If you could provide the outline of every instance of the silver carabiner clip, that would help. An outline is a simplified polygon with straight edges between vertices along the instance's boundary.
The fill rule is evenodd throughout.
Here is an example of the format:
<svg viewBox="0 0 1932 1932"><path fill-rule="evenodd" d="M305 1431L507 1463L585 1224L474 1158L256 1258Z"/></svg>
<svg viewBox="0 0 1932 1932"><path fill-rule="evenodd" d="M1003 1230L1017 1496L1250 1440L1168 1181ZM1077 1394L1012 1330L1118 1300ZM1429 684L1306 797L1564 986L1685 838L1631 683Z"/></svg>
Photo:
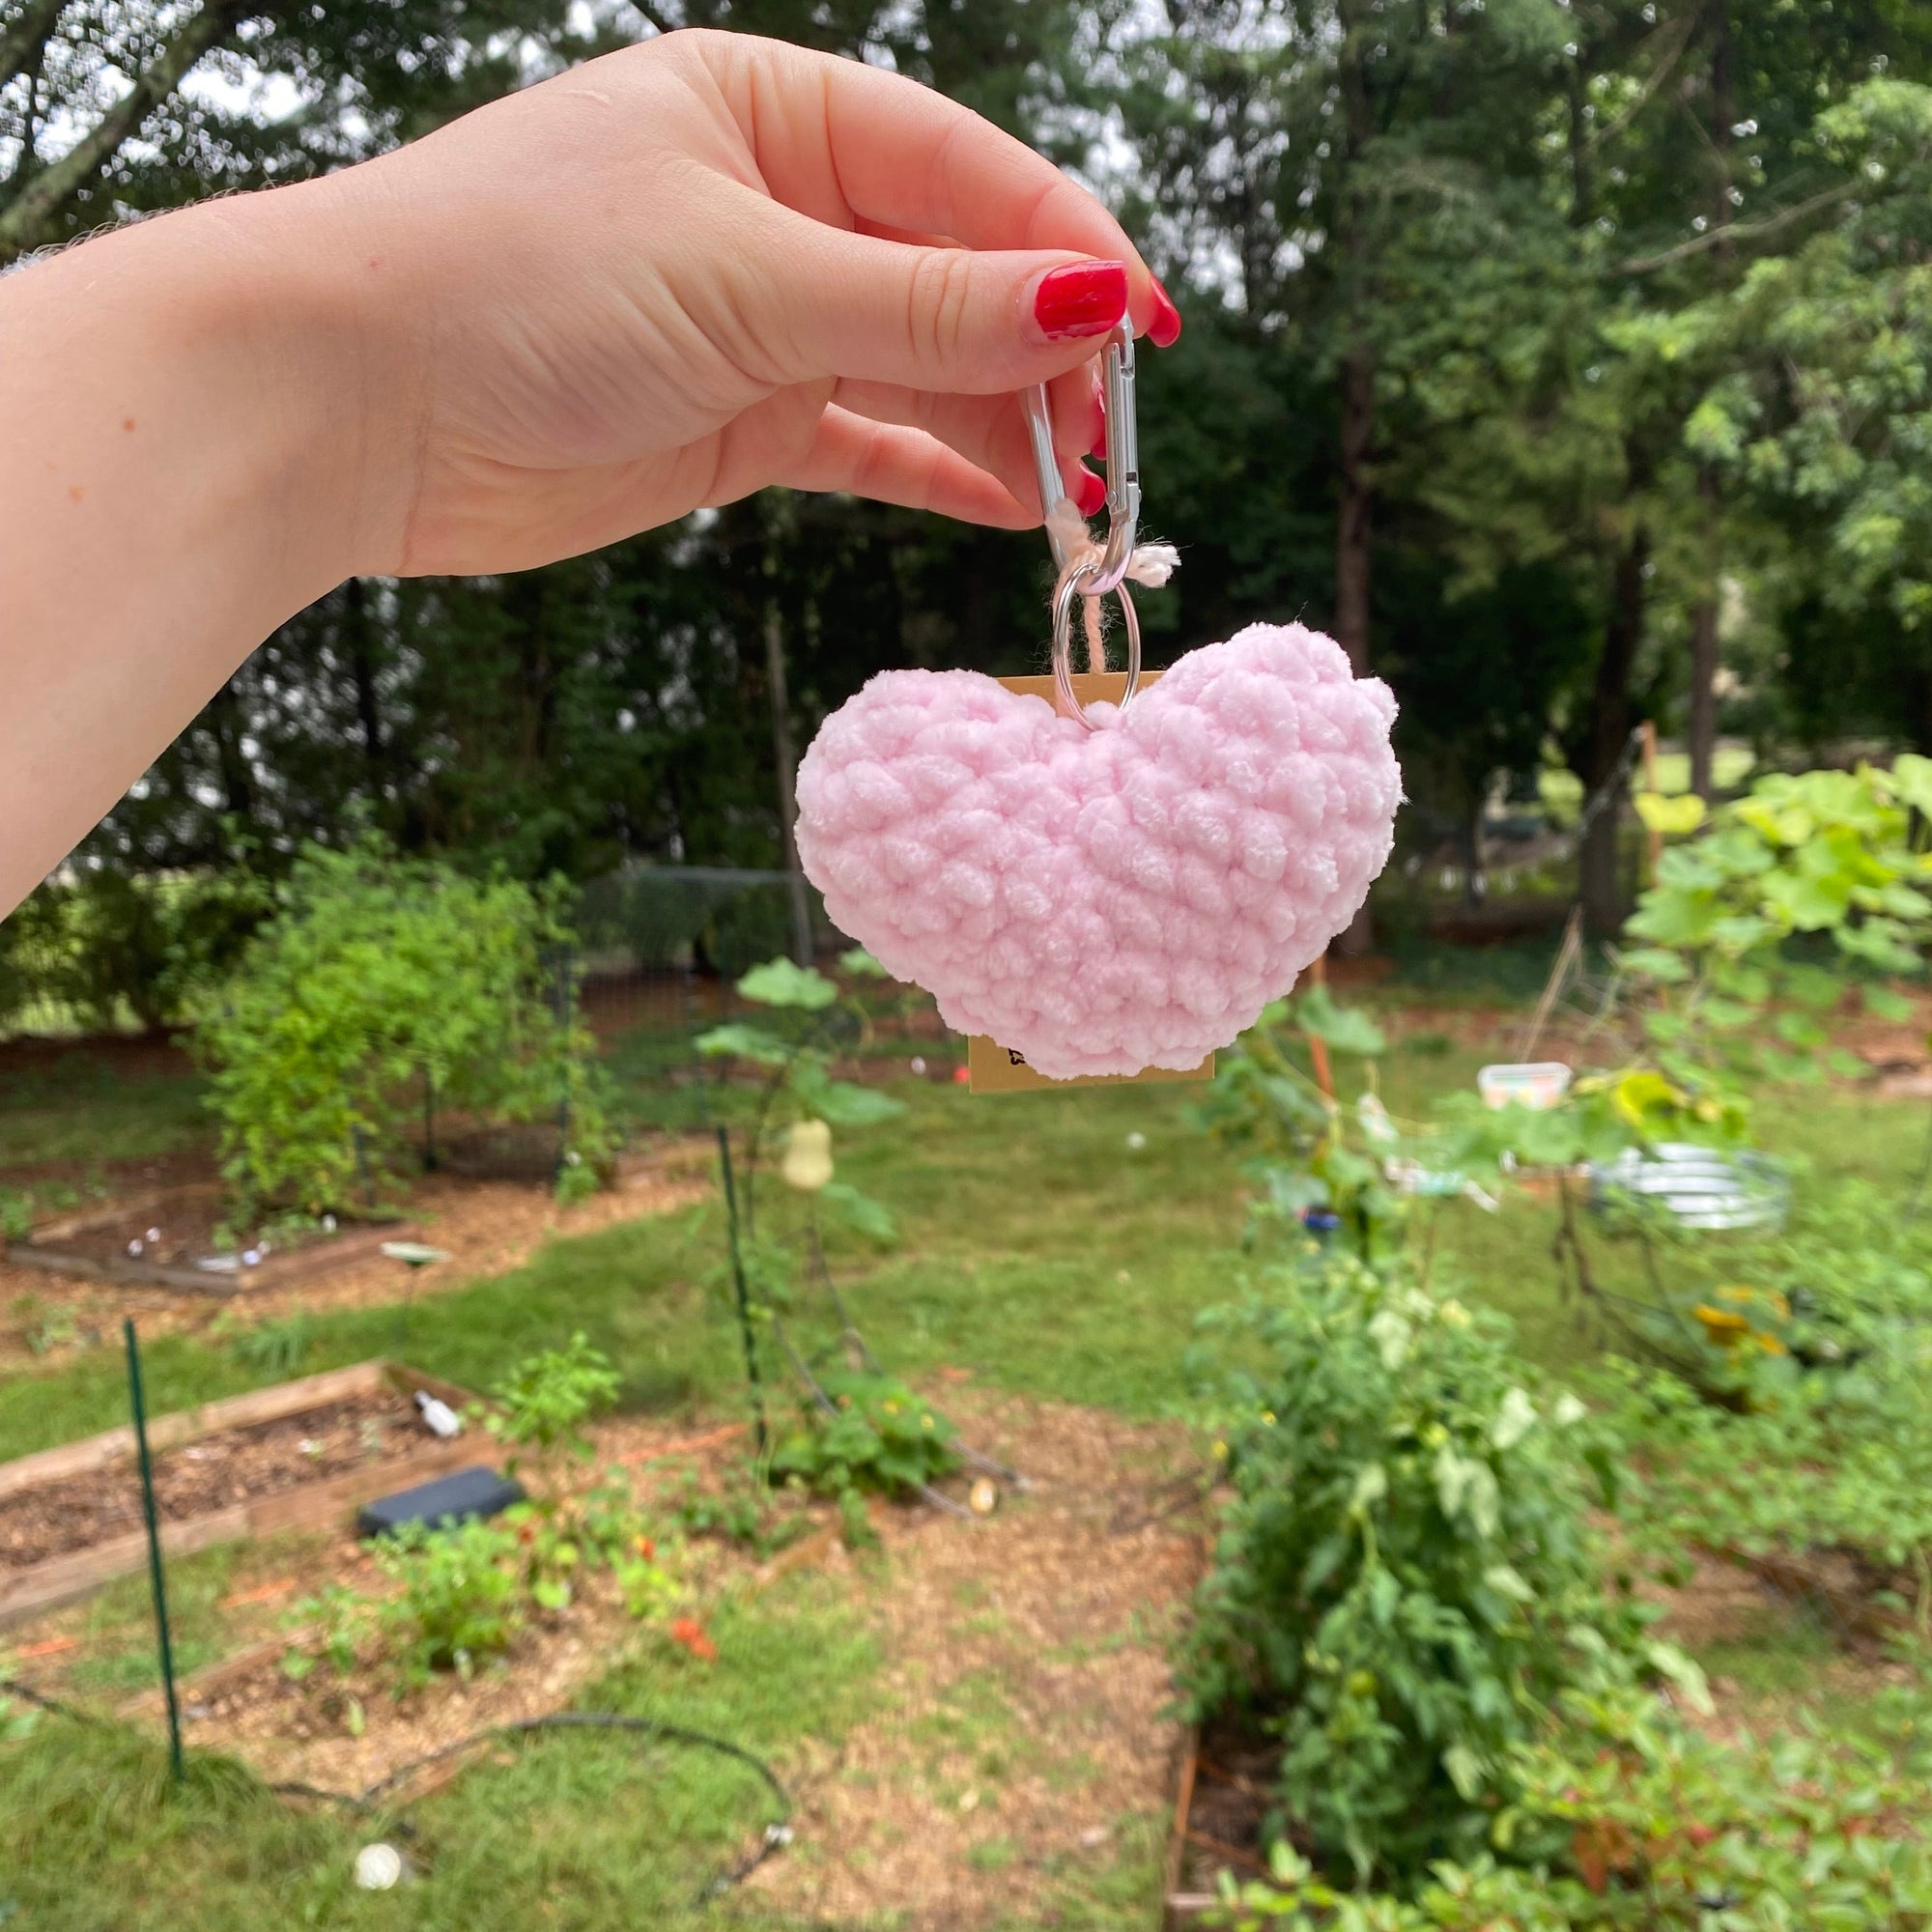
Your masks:
<svg viewBox="0 0 1932 1932"><path fill-rule="evenodd" d="M1103 355L1103 408L1107 434L1108 531L1102 558L1080 574L1079 592L1094 597L1115 590L1123 582L1135 546L1140 504L1134 371L1134 344L1130 327L1124 323L1111 334ZM1047 388L1038 384L1023 392L1023 405L1057 576L1065 576L1071 561L1065 543L1050 515L1065 495L1054 446Z"/></svg>

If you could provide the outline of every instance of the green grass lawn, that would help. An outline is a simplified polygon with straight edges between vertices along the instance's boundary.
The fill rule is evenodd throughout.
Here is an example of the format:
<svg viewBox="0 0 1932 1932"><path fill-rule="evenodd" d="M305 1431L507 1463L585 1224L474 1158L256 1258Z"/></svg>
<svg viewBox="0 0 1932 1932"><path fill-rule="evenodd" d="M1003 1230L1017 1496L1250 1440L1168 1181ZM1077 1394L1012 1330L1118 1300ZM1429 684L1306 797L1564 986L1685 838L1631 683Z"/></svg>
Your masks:
<svg viewBox="0 0 1932 1932"><path fill-rule="evenodd" d="M131 1074L77 1044L46 1068L0 1075L0 1174L9 1168L152 1160L213 1140L199 1078L185 1072L147 1071Z"/></svg>
<svg viewBox="0 0 1932 1932"><path fill-rule="evenodd" d="M186 1796L171 1801L153 1743L48 1720L0 1753L0 1920L71 1932L295 1923L462 1928L763 1923L744 1901L699 1908L697 1889L768 1815L755 1781L724 1760L619 1739L554 1739L519 1748L511 1765L474 1769L412 1815L428 1875L392 1895L361 1896L348 1887L353 1852L374 1830L332 1815L291 1812L228 1765L199 1761ZM1237 1161L1190 1123L1191 1090L1167 1085L973 1099L962 1088L904 1080L905 1121L840 1140L840 1172L892 1207L902 1235L891 1249L835 1235L828 1247L853 1311L888 1366L915 1377L956 1363L991 1385L1151 1416L1186 1410L1180 1362L1198 1311L1228 1296L1254 1264L1241 1245L1244 1184ZM707 1208L553 1243L516 1272L395 1306L320 1316L302 1371L389 1353L473 1387L487 1387L520 1354L582 1329L619 1364L632 1406L738 1413L744 1397L739 1343L723 1295L724 1216ZM883 1695L863 1605L817 1578L726 1608L725 1664L699 1686L628 1664L582 1693L582 1705L672 1716L783 1757L807 1739L834 1740ZM1433 1265L1514 1319L1524 1352L1558 1373L1587 1364L1600 1345L1561 1301L1549 1254L1555 1208L1517 1196L1495 1216L1457 1201L1434 1208ZM1856 1174L1900 1189L1917 1170L1926 1127L1922 1110L1823 1090L1768 1099L1763 1137L1823 1179ZM126 1393L115 1349L64 1356L0 1386L0 1460L122 1421ZM1052 1923L1091 1928L1151 1925L1159 1833L1144 1820L1121 1831L1107 1859L1065 1875ZM170 1409L267 1380L213 1340L161 1336L146 1349L151 1406ZM1479 1056L1426 1039L1396 1046L1378 1075L1392 1111L1421 1120L1437 1094L1470 1084ZM1810 1681L1818 1641L1798 1631L1755 1638L1718 1663L1781 1692ZM217 1553L178 1568L184 1648L200 1662L227 1561ZM147 1667L132 1641L89 1665L103 1695L141 1682ZM0 1096L0 1147L23 1144L25 1116L68 1118L67 1103L37 1093L16 1112ZM1605 1246L1601 1268L1610 1283L1641 1284L1640 1256ZM127 1584L100 1613L138 1621L138 1589Z"/></svg>

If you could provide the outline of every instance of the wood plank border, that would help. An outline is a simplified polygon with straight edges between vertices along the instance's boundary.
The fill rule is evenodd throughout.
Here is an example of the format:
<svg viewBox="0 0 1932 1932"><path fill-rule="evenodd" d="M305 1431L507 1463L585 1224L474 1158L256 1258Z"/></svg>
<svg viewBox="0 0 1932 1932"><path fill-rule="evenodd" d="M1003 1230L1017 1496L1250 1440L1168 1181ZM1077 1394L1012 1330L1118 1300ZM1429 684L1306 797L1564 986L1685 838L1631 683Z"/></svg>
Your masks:
<svg viewBox="0 0 1932 1932"><path fill-rule="evenodd" d="M473 1434L450 1441L431 1438L402 1456L162 1526L163 1553L182 1557L234 1539L327 1525L366 1500L462 1467L483 1454ZM150 1428L151 1446L159 1449L290 1415L384 1385L407 1392L421 1388L457 1407L475 1399L459 1386L380 1358L157 1418ZM137 1531L14 1572L0 1572L0 1630L80 1600L116 1578L142 1569L147 1559L145 1532ZM126 1427L0 1466L0 1495L112 1465L133 1454L132 1431Z"/></svg>

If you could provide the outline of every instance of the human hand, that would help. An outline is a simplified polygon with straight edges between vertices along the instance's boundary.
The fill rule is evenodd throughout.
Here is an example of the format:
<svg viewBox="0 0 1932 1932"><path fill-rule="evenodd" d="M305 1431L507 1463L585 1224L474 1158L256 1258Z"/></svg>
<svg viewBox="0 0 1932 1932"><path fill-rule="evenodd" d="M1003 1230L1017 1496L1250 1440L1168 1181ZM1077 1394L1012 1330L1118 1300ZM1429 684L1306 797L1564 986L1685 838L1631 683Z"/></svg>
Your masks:
<svg viewBox="0 0 1932 1932"><path fill-rule="evenodd" d="M542 564L774 484L853 493L1016 528L1041 516L1016 391L1050 379L1065 481L1084 509L1097 508L1099 480L1077 466L1101 430L1092 355L1124 314L1169 342L1179 320L1118 225L1097 201L1031 151L943 96L875 69L741 35L693 31L614 54L493 104L397 153L316 185L359 284L363 327L382 336L388 384L366 461L411 474L357 569L410 574L493 572Z"/></svg>
<svg viewBox="0 0 1932 1932"><path fill-rule="evenodd" d="M1091 513L1102 488L1077 462L1101 429L1090 358L1124 312L1158 343L1172 340L1179 320L1105 210L1045 161L944 98L881 71L742 36L694 32L612 55L474 113L412 147L313 182L212 202L128 226L0 279L0 916L13 907L156 757L264 636L347 576L514 571L578 553L772 484L851 492L1015 527L1040 516L1017 390L1049 380L1068 493Z"/></svg>

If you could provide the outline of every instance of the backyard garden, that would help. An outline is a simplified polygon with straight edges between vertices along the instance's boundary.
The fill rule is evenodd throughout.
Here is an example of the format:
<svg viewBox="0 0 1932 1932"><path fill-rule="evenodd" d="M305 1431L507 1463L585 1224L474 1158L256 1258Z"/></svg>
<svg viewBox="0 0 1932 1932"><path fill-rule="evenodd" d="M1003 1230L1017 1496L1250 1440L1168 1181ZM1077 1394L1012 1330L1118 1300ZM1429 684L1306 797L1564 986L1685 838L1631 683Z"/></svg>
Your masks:
<svg viewBox="0 0 1932 1932"><path fill-rule="evenodd" d="M976 1095L932 1006L855 951L664 988L612 1021L571 953L565 902L361 844L301 861L174 1037L18 1039L0 1048L8 1252L0 1264L0 1921L63 1928L227 1924L1549 1927L1926 1924L1932 1438L1921 1395L1932 1308L1925 819L1932 765L1903 756L1890 769L1764 777L1726 805L1642 796L1662 855L1620 944L1332 963L1221 1057L1213 1080ZM478 1464L510 1486L475 1515L362 1536L357 1507ZM164 1678L142 1511L150 1464L171 1653ZM129 1371L141 1378L148 1442L130 1434Z"/></svg>

